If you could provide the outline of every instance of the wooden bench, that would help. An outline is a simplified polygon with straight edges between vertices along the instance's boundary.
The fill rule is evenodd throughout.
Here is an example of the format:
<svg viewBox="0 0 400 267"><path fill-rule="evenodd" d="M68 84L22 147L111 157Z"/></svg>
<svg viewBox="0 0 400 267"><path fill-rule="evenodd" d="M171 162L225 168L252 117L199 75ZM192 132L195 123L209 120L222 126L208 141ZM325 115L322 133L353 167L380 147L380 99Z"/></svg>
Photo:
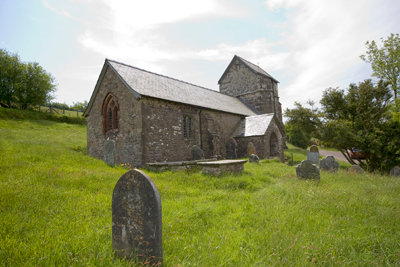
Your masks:
<svg viewBox="0 0 400 267"><path fill-rule="evenodd" d="M242 172L244 169L244 163L248 162L246 160L219 160L221 161L203 162L198 162L197 165L199 165L202 169L202 174L220 175L220 174L224 172L237 173Z"/></svg>

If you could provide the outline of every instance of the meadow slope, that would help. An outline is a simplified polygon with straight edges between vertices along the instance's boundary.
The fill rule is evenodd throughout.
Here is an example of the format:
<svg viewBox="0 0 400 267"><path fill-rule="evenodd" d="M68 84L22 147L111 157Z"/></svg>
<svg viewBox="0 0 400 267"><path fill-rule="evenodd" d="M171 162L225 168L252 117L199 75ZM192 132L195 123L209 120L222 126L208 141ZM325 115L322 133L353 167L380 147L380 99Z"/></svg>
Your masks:
<svg viewBox="0 0 400 267"><path fill-rule="evenodd" d="M347 174L348 166L344 162L338 174L321 172L321 182L300 180L295 177L295 167L272 160L262 160L260 164L246 164L244 173L237 175L225 175L219 178L201 175L199 171L154 173L145 170L158 187L162 199L163 221L164 266L358 266L376 265L400 266L400 179L372 174ZM111 198L113 189L118 179L127 170L121 167L111 168L101 161L86 155L86 126L41 120L27 115L20 119L10 119L10 111L6 114L0 109L0 266L133 266L134 262L121 260L115 257L111 248ZM305 158L306 151L293 148L285 153L293 153L295 164Z"/></svg>

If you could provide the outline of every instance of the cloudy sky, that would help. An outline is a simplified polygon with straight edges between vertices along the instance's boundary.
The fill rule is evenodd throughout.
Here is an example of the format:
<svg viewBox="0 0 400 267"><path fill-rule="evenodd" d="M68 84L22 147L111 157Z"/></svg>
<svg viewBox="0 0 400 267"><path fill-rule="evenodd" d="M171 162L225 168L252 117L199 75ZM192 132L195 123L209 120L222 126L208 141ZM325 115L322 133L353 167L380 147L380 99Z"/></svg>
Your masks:
<svg viewBox="0 0 400 267"><path fill-rule="evenodd" d="M370 77L371 73L370 65L362 61L359 56L365 53L365 42L385 38L391 33L400 33L400 1L396 0L206 0L199 1L182 0L0 0L0 47L14 53L18 53L23 61L36 61L55 76L59 85L55 101L69 104L79 101L89 100L104 62L108 58L154 72L213 89L218 90L218 80L235 54L257 64L280 82L279 91L283 108L292 108L295 101L305 104L308 99L318 102L325 88L339 86L344 89L352 82L358 82Z"/></svg>

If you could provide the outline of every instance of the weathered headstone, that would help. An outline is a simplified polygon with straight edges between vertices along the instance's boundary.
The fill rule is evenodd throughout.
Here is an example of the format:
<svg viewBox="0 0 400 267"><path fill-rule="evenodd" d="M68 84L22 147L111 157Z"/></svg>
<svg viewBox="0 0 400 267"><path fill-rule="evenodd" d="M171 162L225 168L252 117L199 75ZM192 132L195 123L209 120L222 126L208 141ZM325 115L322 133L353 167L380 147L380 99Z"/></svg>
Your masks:
<svg viewBox="0 0 400 267"><path fill-rule="evenodd" d="M327 156L327 157L321 160L320 163L320 169L327 171L330 171L335 172L339 170L339 164L335 159L333 156Z"/></svg>
<svg viewBox="0 0 400 267"><path fill-rule="evenodd" d="M196 145L195 144L192 148L191 153L192 151L192 160L197 160L204 159L204 152Z"/></svg>
<svg viewBox="0 0 400 267"><path fill-rule="evenodd" d="M229 138L226 143L226 159L235 159L237 158L236 149L237 145L236 141L232 138Z"/></svg>
<svg viewBox="0 0 400 267"><path fill-rule="evenodd" d="M249 158L249 162L252 163L259 163L259 157L257 155L253 154L251 154Z"/></svg>
<svg viewBox="0 0 400 267"><path fill-rule="evenodd" d="M141 261L149 261L153 264L162 263L163 259L162 234L162 224L161 201L159 193L154 183L149 176L139 170L135 169L128 172L121 176L114 189L112 200L112 248L120 257L133 258L137 258Z"/></svg>
<svg viewBox="0 0 400 267"><path fill-rule="evenodd" d="M104 145L104 160L110 167L114 167L115 165L115 141L111 140L107 140Z"/></svg>
<svg viewBox="0 0 400 267"><path fill-rule="evenodd" d="M307 160L311 161L314 164L319 164L319 151L317 146L314 145L310 147L310 151L307 154Z"/></svg>
<svg viewBox="0 0 400 267"><path fill-rule="evenodd" d="M311 161L307 160L303 160L296 168L296 174L299 178L308 179L315 179L319 180L320 178L320 172L319 167L312 163Z"/></svg>
<svg viewBox="0 0 400 267"><path fill-rule="evenodd" d="M400 177L400 167L398 166L396 166L392 168L390 172L390 174L391 176Z"/></svg>
<svg viewBox="0 0 400 267"><path fill-rule="evenodd" d="M349 169L348 171L351 172L360 173L364 173L364 171L360 166L356 165L352 165Z"/></svg>
<svg viewBox="0 0 400 267"><path fill-rule="evenodd" d="M247 156L251 156L252 154L257 155L256 149L253 143L251 142L249 142L247 146Z"/></svg>

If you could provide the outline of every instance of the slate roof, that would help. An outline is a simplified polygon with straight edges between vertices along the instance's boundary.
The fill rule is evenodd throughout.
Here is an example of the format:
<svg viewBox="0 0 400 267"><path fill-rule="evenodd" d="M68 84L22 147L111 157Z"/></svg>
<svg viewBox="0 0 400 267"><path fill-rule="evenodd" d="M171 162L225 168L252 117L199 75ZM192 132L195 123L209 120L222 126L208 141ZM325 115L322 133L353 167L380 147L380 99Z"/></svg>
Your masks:
<svg viewBox="0 0 400 267"><path fill-rule="evenodd" d="M187 104L226 112L236 114L248 116L257 115L237 98L220 93L216 91L192 84L172 78L141 69L112 60L107 59L101 73L105 72L106 66L110 66L136 97L140 98L142 95L165 100ZM95 95L101 82L101 74L93 95ZM90 102L87 111L84 115L88 114L91 108Z"/></svg>
<svg viewBox="0 0 400 267"><path fill-rule="evenodd" d="M269 114L264 114L255 116L251 116L243 118L240 123L239 127L236 130L233 135L233 137L242 137L257 136L261 136L265 134L268 128L274 117L273 113Z"/></svg>
<svg viewBox="0 0 400 267"><path fill-rule="evenodd" d="M265 71L257 65L254 64L236 55L235 55L225 71L219 80L218 83L219 85L221 82L221 81L227 73L229 69L235 60L236 59L237 59L250 69L252 71L256 74L259 74L269 78L273 80L278 83L280 82L278 81Z"/></svg>

